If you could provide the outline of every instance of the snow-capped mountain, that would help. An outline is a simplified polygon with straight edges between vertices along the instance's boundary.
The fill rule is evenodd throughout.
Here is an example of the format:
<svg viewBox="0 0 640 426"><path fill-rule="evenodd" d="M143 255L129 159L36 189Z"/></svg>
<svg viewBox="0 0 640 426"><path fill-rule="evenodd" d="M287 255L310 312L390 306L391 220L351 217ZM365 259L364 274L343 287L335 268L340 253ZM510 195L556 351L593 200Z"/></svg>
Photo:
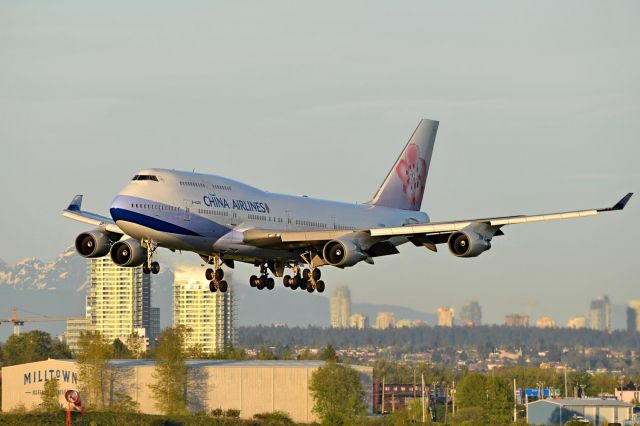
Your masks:
<svg viewBox="0 0 640 426"><path fill-rule="evenodd" d="M76 254L73 247L69 247L50 262L44 262L35 258L24 259L13 265L9 265L0 259L0 286L9 286L17 290L54 290L58 289L69 290L79 290L86 281L86 260Z"/></svg>

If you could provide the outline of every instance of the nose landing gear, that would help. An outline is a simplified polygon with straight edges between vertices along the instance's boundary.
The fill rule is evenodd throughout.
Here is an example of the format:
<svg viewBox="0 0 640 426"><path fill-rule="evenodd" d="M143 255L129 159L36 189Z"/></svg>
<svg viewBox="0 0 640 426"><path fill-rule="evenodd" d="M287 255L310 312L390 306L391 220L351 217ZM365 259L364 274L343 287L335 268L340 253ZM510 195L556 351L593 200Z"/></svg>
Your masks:
<svg viewBox="0 0 640 426"><path fill-rule="evenodd" d="M158 262L152 260L154 255L157 248L157 244L150 240L143 239L141 242L141 246L145 248L147 253L147 259L143 266L143 273L146 274L151 274L149 273L158 274L160 271L160 266Z"/></svg>

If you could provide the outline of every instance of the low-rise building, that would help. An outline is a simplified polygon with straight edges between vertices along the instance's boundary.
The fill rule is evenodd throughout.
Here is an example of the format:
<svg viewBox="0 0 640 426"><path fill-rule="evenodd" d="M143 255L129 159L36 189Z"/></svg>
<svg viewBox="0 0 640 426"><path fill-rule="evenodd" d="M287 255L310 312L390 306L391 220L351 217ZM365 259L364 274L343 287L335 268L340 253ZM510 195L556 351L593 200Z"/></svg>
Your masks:
<svg viewBox="0 0 640 426"><path fill-rule="evenodd" d="M314 401L308 389L312 374L325 363L318 361L237 361L187 360L189 382L186 397L190 412L209 411L217 408L240 410L240 418L252 418L254 414L277 411L284 411L296 422L313 423L319 420L313 411ZM59 389L63 391L71 389L78 390L79 379L77 363L72 360L50 360L4 367L2 371L2 411L7 412L23 408L30 410L42 402L42 394L46 381L53 378L60 380ZM154 380L155 362L148 360L112 360L109 365L118 371L118 380L108 384L107 395L125 392L139 407L141 413L160 414L150 387ZM370 413L372 405L372 367L351 366L357 370L365 393L365 403ZM63 404L64 392L60 392L60 403ZM82 400L86 400L86 395L81 395Z"/></svg>
<svg viewBox="0 0 640 426"><path fill-rule="evenodd" d="M599 426L613 423L624 424L625 421L632 419L633 413L632 414L633 405L625 402L611 399L591 398L550 398L536 401L526 404L527 410L527 423L538 425L563 425L570 420L580 418L585 420L595 426Z"/></svg>

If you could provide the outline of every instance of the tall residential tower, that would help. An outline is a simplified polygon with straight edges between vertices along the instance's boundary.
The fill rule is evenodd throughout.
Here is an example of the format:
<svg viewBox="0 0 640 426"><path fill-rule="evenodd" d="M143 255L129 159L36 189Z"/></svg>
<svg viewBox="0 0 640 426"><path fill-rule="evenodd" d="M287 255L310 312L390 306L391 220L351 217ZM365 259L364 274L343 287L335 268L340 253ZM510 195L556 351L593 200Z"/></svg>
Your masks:
<svg viewBox="0 0 640 426"><path fill-rule="evenodd" d="M232 285L226 293L217 292L211 293L209 289L209 284L204 278L204 272L200 268L183 266L176 268L173 287L173 326L184 326L187 330L186 347L198 346L206 353L213 353L224 350L227 346L235 344L234 311L234 293Z"/></svg>
<svg viewBox="0 0 640 426"><path fill-rule="evenodd" d="M346 285L336 286L332 293L330 301L330 323L332 328L346 328L350 327L350 316L351 302L350 291Z"/></svg>

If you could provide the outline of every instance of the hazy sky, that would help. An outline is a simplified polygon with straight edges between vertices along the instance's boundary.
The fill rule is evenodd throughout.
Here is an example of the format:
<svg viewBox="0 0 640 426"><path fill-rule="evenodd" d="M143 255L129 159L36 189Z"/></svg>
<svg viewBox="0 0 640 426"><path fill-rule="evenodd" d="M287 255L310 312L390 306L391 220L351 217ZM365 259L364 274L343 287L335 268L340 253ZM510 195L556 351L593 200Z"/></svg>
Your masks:
<svg viewBox="0 0 640 426"><path fill-rule="evenodd" d="M154 166L222 174L273 191L361 202L371 198L421 117L441 120L423 206L434 220L439 220L608 206L640 184L640 127L640 3L572 1L500 2L107 2L4 2L0 3L0 175L0 257L10 263L31 255L50 260L87 227L64 219L59 212L77 192L85 194L85 209L106 214L111 199L139 169ZM376 267L364 264L345 270L324 268L327 284L349 283L354 301L399 304L430 312L447 303L458 309L466 297L480 300L486 321L501 322L505 313L522 311L536 318L547 313L563 324L569 316L585 314L591 299L604 292L618 305L639 296L640 193L623 212L582 220L506 227L490 251L474 259L455 259L442 245L438 254L408 245L401 248L402 255L376 259ZM195 255L164 255L163 260L199 262ZM242 267L235 276L249 275L254 270Z"/></svg>

